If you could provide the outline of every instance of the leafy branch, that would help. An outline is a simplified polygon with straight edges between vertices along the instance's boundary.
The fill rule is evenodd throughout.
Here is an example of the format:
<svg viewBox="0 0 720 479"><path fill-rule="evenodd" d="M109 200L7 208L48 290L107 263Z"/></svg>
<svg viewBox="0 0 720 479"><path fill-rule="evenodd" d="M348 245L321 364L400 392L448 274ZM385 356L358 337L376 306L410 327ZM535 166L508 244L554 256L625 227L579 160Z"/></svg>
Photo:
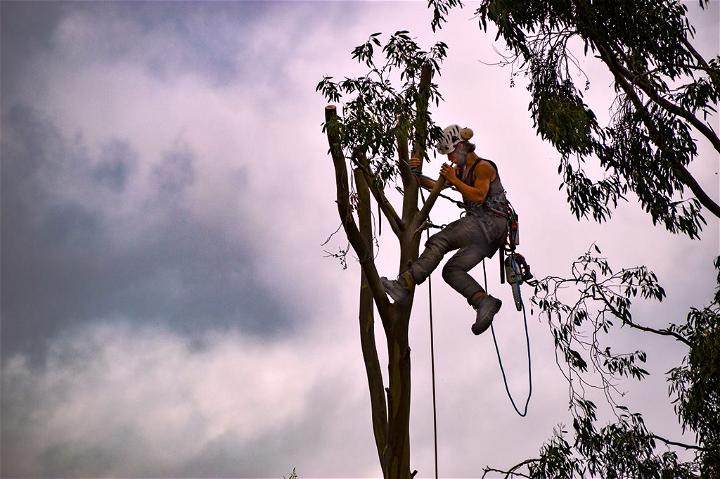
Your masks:
<svg viewBox="0 0 720 479"><path fill-rule="evenodd" d="M573 440L568 441L568 431L560 425L541 450L539 457L526 460L507 470L487 468L486 472L500 472L510 477L695 477L717 471L720 455L720 319L720 257L715 261L718 272L718 289L712 303L704 309L692 309L685 324L656 328L640 325L633 319L631 308L634 298L662 301L666 295L655 274L643 266L614 270L594 245L571 265L569 278L551 276L538 280L531 300L547 323L555 343L556 361L569 386L569 408L572 418ZM619 402L623 394L618 388L623 377L642 381L649 373L641 366L648 360L645 351L615 352L607 343L610 334L622 325L682 342L689 351L681 366L669 371L669 393L674 396L675 409L682 424L696 433L697 445L661 437L648 429L641 414L630 410ZM591 399L590 390L601 392L615 420L603 426L598 425L598 405ZM657 451L657 440L666 445L695 452L696 459L682 462L674 450Z"/></svg>

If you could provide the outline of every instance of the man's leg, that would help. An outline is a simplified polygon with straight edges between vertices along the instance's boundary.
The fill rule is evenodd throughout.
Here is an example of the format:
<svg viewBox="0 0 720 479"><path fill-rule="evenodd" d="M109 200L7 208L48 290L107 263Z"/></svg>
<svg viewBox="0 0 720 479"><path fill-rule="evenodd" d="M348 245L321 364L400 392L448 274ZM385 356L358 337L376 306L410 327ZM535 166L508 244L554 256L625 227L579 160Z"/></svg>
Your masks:
<svg viewBox="0 0 720 479"><path fill-rule="evenodd" d="M488 248L483 244L476 244L459 249L456 254L450 258L443 268L442 273L443 279L454 289L464 297L472 304L471 299L474 295L485 290L480 285L468 272L473 268L489 254Z"/></svg>
<svg viewBox="0 0 720 479"><path fill-rule="evenodd" d="M384 277L381 280L389 296L396 302L403 302L409 294L411 287L416 284L421 284L437 267L444 255L450 251L472 244L474 232L471 226L467 224L465 217L448 225L441 231L431 236L425 244L425 249L418 259L404 272L396 280L391 280Z"/></svg>
<svg viewBox="0 0 720 479"><path fill-rule="evenodd" d="M415 284L421 284L437 267L446 253L458 249L471 247L478 239L478 232L473 224L469 221L470 219L466 217L451 223L442 230L429 238L425 245L425 249L416 261L411 265L409 269Z"/></svg>
<svg viewBox="0 0 720 479"><path fill-rule="evenodd" d="M472 327L473 333L477 335L485 331L490 325L495 315L499 310L502 304L500 300L488 294L468 272L483 259L490 256L495 252L496 248L491 246L485 241L479 241L472 245L462 248L448 261L443 269L443 277L447 283L466 298L469 304L477 310L475 322Z"/></svg>

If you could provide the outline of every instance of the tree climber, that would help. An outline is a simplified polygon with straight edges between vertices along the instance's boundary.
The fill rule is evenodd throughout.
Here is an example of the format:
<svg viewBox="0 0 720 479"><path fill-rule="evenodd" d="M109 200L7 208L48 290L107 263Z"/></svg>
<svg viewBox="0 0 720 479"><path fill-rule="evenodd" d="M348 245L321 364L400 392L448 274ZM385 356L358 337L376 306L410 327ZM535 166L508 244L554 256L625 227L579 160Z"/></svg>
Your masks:
<svg viewBox="0 0 720 479"><path fill-rule="evenodd" d="M454 166L444 163L439 173L447 180L448 187L453 187L462 194L466 214L429 238L425 245L425 251L395 280L380 278L388 295L396 302L402 302L408 298L412 287L423 282L439 264L446 253L458 250L448 261L442 271L443 280L466 298L468 302L476 311L476 319L471 329L474 334L478 335L487 330L502 305L502 301L488 294L468 272L485 258L491 258L504 243L507 233L507 217L510 211L507 199L494 162L481 158L474 153L475 145L469 142L473 135L472 129L452 125L444 129L444 135L437 147L438 152L447 156ZM410 164L421 186L431 191L437 182L421 174L421 159L411 158Z"/></svg>

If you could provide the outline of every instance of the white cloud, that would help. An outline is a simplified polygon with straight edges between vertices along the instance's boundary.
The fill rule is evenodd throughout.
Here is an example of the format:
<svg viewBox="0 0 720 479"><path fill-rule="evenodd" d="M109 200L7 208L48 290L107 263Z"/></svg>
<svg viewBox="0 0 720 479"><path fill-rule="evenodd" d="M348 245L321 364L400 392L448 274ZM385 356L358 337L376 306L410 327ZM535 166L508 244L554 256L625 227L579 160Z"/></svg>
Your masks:
<svg viewBox="0 0 720 479"><path fill-rule="evenodd" d="M10 476L117 475L130 476L180 474L215 442L230 441L240 460L258 437L273 436L275 449L256 459L267 468L274 456L279 468L283 460L282 437L313 408L309 402L316 389L325 382L334 382L341 376L348 360L336 346L326 345L322 357L288 342L256 342L235 333L209 335L192 341L166 330L151 327L133 328L117 320L76 331L53 343L45 367L36 367L20 356L9 358L2 371L4 410L3 472ZM349 396L341 394L332 407L341 411ZM99 458L85 463L83 456L91 452ZM240 477L247 472L238 468Z"/></svg>

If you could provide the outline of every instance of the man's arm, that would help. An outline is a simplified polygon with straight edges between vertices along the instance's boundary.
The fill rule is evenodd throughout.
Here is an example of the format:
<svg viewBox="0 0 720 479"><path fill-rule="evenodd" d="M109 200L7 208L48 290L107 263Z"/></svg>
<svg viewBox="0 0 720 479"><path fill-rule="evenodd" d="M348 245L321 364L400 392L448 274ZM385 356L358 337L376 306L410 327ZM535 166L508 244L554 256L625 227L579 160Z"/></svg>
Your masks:
<svg viewBox="0 0 720 479"><path fill-rule="evenodd" d="M467 185L456 176L455 171L450 165L444 164L441 169L441 173L447 180L454 187L462 194L463 198L475 203L483 203L489 190L490 183L496 174L494 168L487 162L477 159L481 162L475 167L474 174L474 186Z"/></svg>
<svg viewBox="0 0 720 479"><path fill-rule="evenodd" d="M426 189L432 191L437 181L422 174L421 170L422 166L422 161L419 159L414 157L410 159L409 164L410 167L413 171L421 187ZM451 185L446 185L445 188L449 187Z"/></svg>
<svg viewBox="0 0 720 479"><path fill-rule="evenodd" d="M430 191L434 188L436 181L428 177L421 174L417 174L415 175L419 182L421 187L422 187Z"/></svg>

